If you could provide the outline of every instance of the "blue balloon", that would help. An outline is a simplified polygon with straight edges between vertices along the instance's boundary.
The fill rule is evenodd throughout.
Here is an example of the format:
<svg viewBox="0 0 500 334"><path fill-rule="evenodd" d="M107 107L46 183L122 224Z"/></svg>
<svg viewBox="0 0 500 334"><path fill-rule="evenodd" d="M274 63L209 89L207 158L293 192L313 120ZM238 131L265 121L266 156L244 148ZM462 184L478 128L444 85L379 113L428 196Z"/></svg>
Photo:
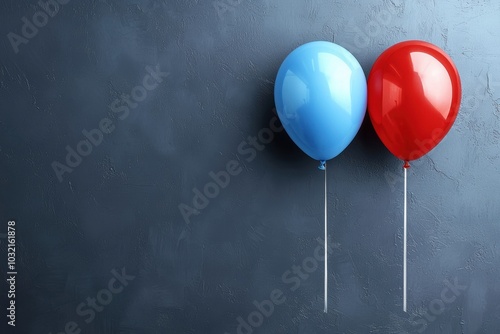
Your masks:
<svg viewBox="0 0 500 334"><path fill-rule="evenodd" d="M335 157L343 151L353 139L357 133L365 116L367 103L367 87L366 78L360 64L350 52L336 44L324 41L317 41L305 44L292 51L283 62L278 72L275 84L274 94L277 113L286 131L296 145L312 158L323 162Z"/></svg>

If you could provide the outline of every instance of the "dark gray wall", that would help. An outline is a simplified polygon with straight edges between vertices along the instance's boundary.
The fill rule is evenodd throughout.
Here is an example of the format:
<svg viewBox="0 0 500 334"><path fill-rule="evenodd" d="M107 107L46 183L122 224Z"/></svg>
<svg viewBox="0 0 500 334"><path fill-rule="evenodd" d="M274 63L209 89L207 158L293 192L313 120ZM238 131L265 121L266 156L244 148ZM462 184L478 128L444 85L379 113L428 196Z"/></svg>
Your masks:
<svg viewBox="0 0 500 334"><path fill-rule="evenodd" d="M9 0L1 2L0 97L0 239L2 278L1 327L16 333L80 333L237 333L238 317L254 323L253 333L498 333L500 329L500 130L500 45L500 2L493 0L391 1L295 1L243 0L197 1L138 0L68 1L45 22L36 0ZM455 124L441 144L409 170L409 313L402 313L402 164L383 147L367 119L353 144L329 164L330 235L334 244L329 263L329 314L323 314L323 262L313 259L323 232L323 174L316 169L317 163L298 150L284 132L277 132L273 141L254 154L245 142L268 126L273 117L273 82L282 59L297 46L313 40L333 40L354 53L367 73L378 55L394 43L409 39L423 39L441 46L454 59L463 80L463 104ZM6 326L7 221L17 221L16 328ZM207 205L201 199L186 223L178 205L193 206L194 189L201 189L212 180L208 173L224 170L228 162L235 174ZM278 303L271 314L260 319L254 301L270 300L271 294ZM66 163L67 148L92 152L73 163L70 173ZM92 131L100 126L111 133L93 131L95 144L86 147L83 130ZM21 19L34 20L41 26L36 33ZM305 264L311 273L292 273L293 267ZM161 72L152 78L147 68ZM97 299L94 311L90 311L93 297ZM8 37L18 44L17 54ZM62 173L60 183L53 166Z"/></svg>

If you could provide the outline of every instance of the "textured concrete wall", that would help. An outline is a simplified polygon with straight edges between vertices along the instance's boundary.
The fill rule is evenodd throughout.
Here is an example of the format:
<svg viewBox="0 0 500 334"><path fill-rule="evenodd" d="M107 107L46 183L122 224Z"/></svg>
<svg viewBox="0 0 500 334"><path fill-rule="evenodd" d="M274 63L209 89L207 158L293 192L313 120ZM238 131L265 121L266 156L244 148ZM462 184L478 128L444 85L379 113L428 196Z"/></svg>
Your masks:
<svg viewBox="0 0 500 334"><path fill-rule="evenodd" d="M500 109L500 4L497 0L391 1L261 0L180 1L160 0L61 0L44 14L36 0L7 0L0 3L0 237L2 284L1 325L14 333L204 333L276 333L498 333L500 329ZM273 82L282 59L297 46L313 40L332 40L353 52L367 73L378 55L389 46L406 39L423 39L441 46L454 59L463 80L463 104L454 127L440 145L410 169L409 176L408 314L402 313L402 164L381 145L368 120L347 150L328 165L331 239L329 313L323 314L323 264L317 255L323 230L323 176L314 162L295 147L273 118ZM7 221L16 220L16 329L6 325ZM210 171L218 175L220 185L211 184ZM195 195L206 186L211 198ZM264 132L274 137L268 144Z"/></svg>

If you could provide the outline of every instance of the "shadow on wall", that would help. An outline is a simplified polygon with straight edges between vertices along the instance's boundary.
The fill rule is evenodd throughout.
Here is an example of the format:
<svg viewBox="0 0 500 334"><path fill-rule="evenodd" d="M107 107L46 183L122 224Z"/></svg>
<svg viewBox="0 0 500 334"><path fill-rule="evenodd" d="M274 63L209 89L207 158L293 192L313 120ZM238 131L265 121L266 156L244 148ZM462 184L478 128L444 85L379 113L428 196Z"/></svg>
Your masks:
<svg viewBox="0 0 500 334"><path fill-rule="evenodd" d="M278 168L282 168L304 170L316 164L316 162L312 162L311 158L301 151L291 139L286 132L283 130L278 132L274 133L274 138L267 146L265 151L267 151L267 159L272 159ZM274 85L269 85L269 86L264 93L257 97L259 102L258 108L260 112L255 116L259 118L257 128L262 129L268 127L270 122L273 118L277 118L276 124L281 127L282 125L277 115L274 100Z"/></svg>
<svg viewBox="0 0 500 334"><path fill-rule="evenodd" d="M386 166L397 161L387 149L380 140L374 129L367 111L361 127L353 141L339 157L340 158L350 156L353 160L373 169L382 166ZM294 170L303 171L317 166L317 162L312 159L298 148L285 131L281 131L274 134L274 138L267 146L265 150L266 159L271 159L278 168L286 170ZM274 84L267 84L255 97L255 101L258 101L255 106L259 112L254 116L259 117L256 129L263 129L268 127L271 119L277 116L274 99ZM273 77L275 73L269 73L268 77ZM278 118L277 124L282 125Z"/></svg>
<svg viewBox="0 0 500 334"><path fill-rule="evenodd" d="M357 155L353 158L366 165L384 166L396 160L381 142L372 125L367 113L359 131L353 141L339 157L347 154L352 154ZM300 150L287 134L285 130L276 134L273 142L269 145L269 149L278 164L279 167L298 168L311 168L309 167L317 162L311 163L312 159ZM274 106L267 108L272 111L262 113L262 118L259 124L263 126L268 123L270 118L277 115Z"/></svg>
<svg viewBox="0 0 500 334"><path fill-rule="evenodd" d="M276 134L274 140L269 147L271 157L274 158L279 168L291 168L304 170L304 168L309 168L316 163L315 162L311 163L313 160L303 152L300 149L291 139L285 131ZM263 119L268 119L271 117L278 117L273 105L265 115L263 115Z"/></svg>
<svg viewBox="0 0 500 334"><path fill-rule="evenodd" d="M367 111L366 116L358 133L350 146L354 148L362 154L362 158L360 156L360 161L362 160L366 164L386 165L386 164L395 159L383 144L375 131Z"/></svg>

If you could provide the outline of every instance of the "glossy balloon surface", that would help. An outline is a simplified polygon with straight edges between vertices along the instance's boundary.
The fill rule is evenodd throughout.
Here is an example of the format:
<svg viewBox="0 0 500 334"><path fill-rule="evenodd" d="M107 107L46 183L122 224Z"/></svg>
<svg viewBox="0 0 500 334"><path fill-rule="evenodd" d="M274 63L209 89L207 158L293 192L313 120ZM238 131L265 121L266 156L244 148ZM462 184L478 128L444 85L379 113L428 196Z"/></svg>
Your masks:
<svg viewBox="0 0 500 334"><path fill-rule="evenodd" d="M458 72L450 57L443 50L432 44L422 41L406 41L392 46L382 53L373 66L368 79L368 110L373 125L378 135L386 147L397 157L406 161L417 159L432 150L444 137L449 131L455 120L459 110L461 98L461 84Z"/></svg>
<svg viewBox="0 0 500 334"><path fill-rule="evenodd" d="M361 125L366 112L367 94L366 78L360 65L351 53L337 44L320 41L305 44L294 50L284 61L279 69L275 83L275 100L277 113L286 131L293 141L307 154L315 160L328 160L338 155L345 149L355 136Z"/></svg>

